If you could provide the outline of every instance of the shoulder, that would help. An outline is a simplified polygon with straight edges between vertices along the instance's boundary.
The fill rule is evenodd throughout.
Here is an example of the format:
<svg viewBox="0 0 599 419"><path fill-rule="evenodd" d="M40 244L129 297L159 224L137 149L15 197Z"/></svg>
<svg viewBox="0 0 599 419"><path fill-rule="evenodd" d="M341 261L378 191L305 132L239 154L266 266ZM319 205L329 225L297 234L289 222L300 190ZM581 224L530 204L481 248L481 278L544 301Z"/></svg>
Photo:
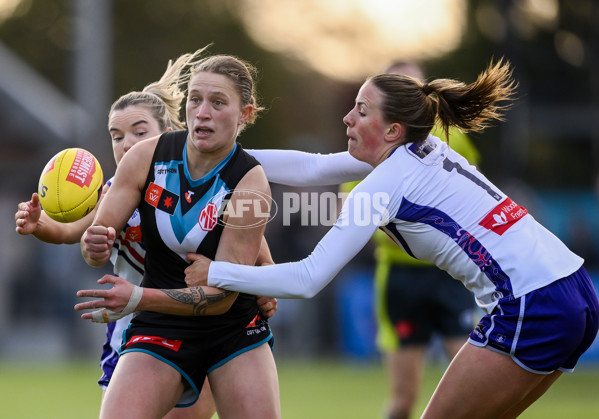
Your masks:
<svg viewBox="0 0 599 419"><path fill-rule="evenodd" d="M452 126L449 130L449 147L467 159L470 164L476 165L480 160L480 154L471 140L466 134L456 127ZM443 132L437 127L430 133L435 136L444 136Z"/></svg>
<svg viewBox="0 0 599 419"><path fill-rule="evenodd" d="M379 192L386 193L388 194L393 192L401 181L403 171L398 169L397 157L391 158L392 156L376 167L361 182L356 182L352 189L349 192L354 195L360 193L365 193L373 194Z"/></svg>
<svg viewBox="0 0 599 419"><path fill-rule="evenodd" d="M259 165L260 165L260 162L251 154L242 147L241 144L237 143L237 146L234 158L238 161L244 161L247 166L252 167Z"/></svg>
<svg viewBox="0 0 599 419"><path fill-rule="evenodd" d="M360 182L351 190L350 195L356 199L364 199L365 197L385 203L384 206L393 205L401 200L401 196L405 194L407 186L413 183L410 178L413 176L415 158L407 153L405 147L401 146L383 162L373 169L370 174Z"/></svg>
<svg viewBox="0 0 599 419"><path fill-rule="evenodd" d="M268 195L270 198L270 187L264 171L260 165L256 165L248 170L239 182L236 189L250 189Z"/></svg>
<svg viewBox="0 0 599 419"><path fill-rule="evenodd" d="M137 161L141 158L151 157L156 149L157 145L159 141L162 137L158 136L140 142L136 144L127 152L123 158L123 161L128 160L133 160Z"/></svg>
<svg viewBox="0 0 599 419"><path fill-rule="evenodd" d="M161 155L168 155L177 154L181 153L185 146L187 138L188 130L180 130L178 131L168 131L155 138L156 140L156 144L154 148L155 152Z"/></svg>
<svg viewBox="0 0 599 419"><path fill-rule="evenodd" d="M123 157L117 168L117 174L126 174L126 176L135 178L140 177L145 177L151 165L156 146L160 137L153 137L153 138L139 142L132 147Z"/></svg>
<svg viewBox="0 0 599 419"><path fill-rule="evenodd" d="M221 179L232 188L244 187L247 181L255 176L254 172L262 173L264 177L264 182L267 182L263 171L258 161L248 153L243 150L241 146L237 143L234 151L231 152L219 165L220 168L218 169ZM247 176L250 171L255 171L251 174ZM257 166L261 170L254 170Z"/></svg>

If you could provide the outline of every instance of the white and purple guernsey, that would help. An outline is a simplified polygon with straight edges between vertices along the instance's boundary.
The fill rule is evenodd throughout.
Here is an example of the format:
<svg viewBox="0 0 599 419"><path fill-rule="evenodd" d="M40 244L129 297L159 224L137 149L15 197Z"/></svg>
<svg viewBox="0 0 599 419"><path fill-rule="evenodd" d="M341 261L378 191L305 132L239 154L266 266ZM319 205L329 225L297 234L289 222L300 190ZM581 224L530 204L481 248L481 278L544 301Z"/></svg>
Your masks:
<svg viewBox="0 0 599 419"><path fill-rule="evenodd" d="M139 286L143 278L144 272L145 247L142 241L142 236L140 226L140 218L139 211L136 209L134 213L130 218L127 223L114 242L111 255L110 260L114 267L113 271L115 275L123 278L135 285ZM128 327L134 314L130 314L116 321L107 324L106 340L103 347L100 363L103 374L98 382L101 388L105 389L109 382L119 357L118 351L122 343L123 331ZM113 177L106 183L111 186Z"/></svg>
<svg viewBox="0 0 599 419"><path fill-rule="evenodd" d="M207 285L248 293L284 298L310 298L327 285L335 276L367 243L377 228L382 228L397 244L414 257L431 262L462 282L474 294L479 307L490 313L499 300L516 298L571 274L582 266L584 260L572 252L553 234L541 225L522 207L510 199L464 158L435 136L429 136L425 142L401 145L350 193L337 222L321 240L309 256L301 261L261 267L242 266L224 262L211 262ZM286 184L297 184L298 172L281 163L286 151L255 153L269 179ZM328 172L351 173L345 181L353 180L354 174L364 169L364 163L349 159L337 159L339 167L327 167ZM303 152L304 159L321 157ZM270 162L269 158L276 159L276 164Z"/></svg>

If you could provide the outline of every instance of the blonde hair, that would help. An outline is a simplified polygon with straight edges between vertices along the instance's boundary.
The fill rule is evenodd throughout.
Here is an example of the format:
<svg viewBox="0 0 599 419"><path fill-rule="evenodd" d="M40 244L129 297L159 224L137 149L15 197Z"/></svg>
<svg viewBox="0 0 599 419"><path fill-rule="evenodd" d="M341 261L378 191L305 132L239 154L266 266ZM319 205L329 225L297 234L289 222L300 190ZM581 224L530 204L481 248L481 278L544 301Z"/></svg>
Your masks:
<svg viewBox="0 0 599 419"><path fill-rule="evenodd" d="M509 108L510 104L499 104L498 102L511 101L518 85L512 78L512 70L509 63L501 59L496 63L491 62L486 70L479 74L475 82L469 84L449 79L437 79L427 83L412 77L394 74L380 74L369 79L383 94L382 112L387 122L399 122L405 126L403 142L422 142L437 122L441 126L448 140L449 127L454 126L466 132L471 131L477 132L485 129L491 120L503 120L503 112Z"/></svg>
<svg viewBox="0 0 599 419"><path fill-rule="evenodd" d="M181 105L186 93L182 89L190 78L189 69L199 62L202 54L208 46L191 53L183 54L174 61L169 59L165 72L159 80L145 86L142 91L133 91L122 96L114 102L109 111L109 117L115 110L123 110L130 106L141 106L149 109L152 115L156 120L161 131L171 128L176 130L185 129L186 123L180 119Z"/></svg>

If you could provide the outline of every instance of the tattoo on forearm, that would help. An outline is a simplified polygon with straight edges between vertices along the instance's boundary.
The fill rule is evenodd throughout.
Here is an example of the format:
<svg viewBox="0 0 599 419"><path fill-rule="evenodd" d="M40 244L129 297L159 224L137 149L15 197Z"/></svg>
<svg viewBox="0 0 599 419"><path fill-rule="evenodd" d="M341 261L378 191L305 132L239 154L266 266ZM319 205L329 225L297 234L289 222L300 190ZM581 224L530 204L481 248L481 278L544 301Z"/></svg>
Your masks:
<svg viewBox="0 0 599 419"><path fill-rule="evenodd" d="M202 287L193 287L185 289L162 289L161 291L172 299L181 303L191 305L193 315L197 316L205 314L209 307L221 301L233 293L233 291L223 290L220 293L216 294L207 295Z"/></svg>

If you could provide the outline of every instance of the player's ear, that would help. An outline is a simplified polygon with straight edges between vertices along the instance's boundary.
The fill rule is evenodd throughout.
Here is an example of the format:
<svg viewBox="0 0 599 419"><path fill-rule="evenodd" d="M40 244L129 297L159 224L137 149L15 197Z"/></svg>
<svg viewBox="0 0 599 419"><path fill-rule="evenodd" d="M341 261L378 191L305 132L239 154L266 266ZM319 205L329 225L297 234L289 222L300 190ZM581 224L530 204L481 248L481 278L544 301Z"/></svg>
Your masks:
<svg viewBox="0 0 599 419"><path fill-rule="evenodd" d="M403 131L403 126L399 123L391 123L385 132L384 138L386 142L394 142L401 138Z"/></svg>
<svg viewBox="0 0 599 419"><path fill-rule="evenodd" d="M242 125L246 123L249 119L252 113L253 109L253 105L249 104L248 104L241 108L241 114L240 118L238 122L238 125Z"/></svg>

